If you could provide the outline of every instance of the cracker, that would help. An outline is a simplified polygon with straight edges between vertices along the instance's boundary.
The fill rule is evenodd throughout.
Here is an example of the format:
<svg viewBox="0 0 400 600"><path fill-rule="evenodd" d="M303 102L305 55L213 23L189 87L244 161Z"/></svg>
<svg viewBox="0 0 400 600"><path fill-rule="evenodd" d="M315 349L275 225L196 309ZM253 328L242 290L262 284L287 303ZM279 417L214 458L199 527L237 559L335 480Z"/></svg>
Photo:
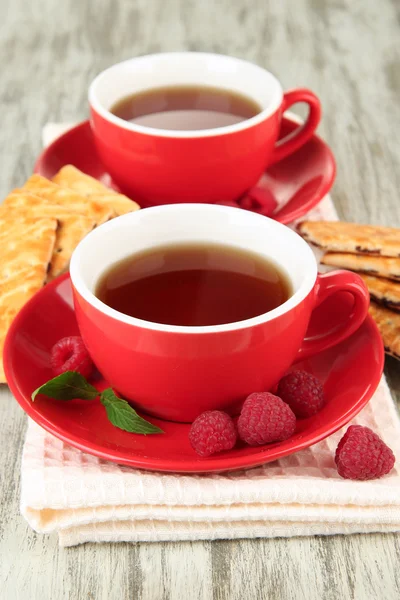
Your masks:
<svg viewBox="0 0 400 600"><path fill-rule="evenodd" d="M72 165L64 165L51 180L54 182L63 187L80 192L81 194L88 195L95 193L103 194L107 192L112 193L114 192L108 188L98 180L84 173Z"/></svg>
<svg viewBox="0 0 400 600"><path fill-rule="evenodd" d="M91 231L95 226L95 221L91 218L82 214L76 213L68 210L62 206L58 205L49 204L41 198L26 192L15 191L8 196L5 200L0 211L16 218L21 214L38 218L49 217L56 218L59 222L59 227L57 231L53 254L48 274L48 282L60 274L67 270L72 253L83 237Z"/></svg>
<svg viewBox="0 0 400 600"><path fill-rule="evenodd" d="M95 227L95 223L90 218L83 215L64 213L58 214L59 226L57 233L55 246L47 278L47 281L50 281L67 270L69 265L72 254L79 242Z"/></svg>
<svg viewBox="0 0 400 600"><path fill-rule="evenodd" d="M400 314L385 307L380 306L373 302L372 302L369 309L370 314L376 323L382 337L385 349L384 351L400 361Z"/></svg>
<svg viewBox="0 0 400 600"><path fill-rule="evenodd" d="M115 216L115 213L111 206L104 203L96 202L84 195L74 191L66 189L39 175L35 174L30 177L21 189L16 191L28 192L36 195L42 198L47 203L61 206L69 210L85 215L95 221L96 225L100 225Z"/></svg>
<svg viewBox="0 0 400 600"><path fill-rule="evenodd" d="M139 205L124 195L120 194L109 188L94 178L82 172L72 165L66 165L53 177L52 181L63 187L71 189L88 196L91 200L111 206L118 216L139 209Z"/></svg>
<svg viewBox="0 0 400 600"><path fill-rule="evenodd" d="M16 314L22 307L43 285L46 279L48 267L53 251L58 223L55 218L34 218L16 217L3 210L0 215L0 245L1 249L0 276L0 382L5 383L5 376L3 366L3 351L5 338L9 328Z"/></svg>
<svg viewBox="0 0 400 600"><path fill-rule="evenodd" d="M127 197L121 194L114 193L110 193L111 189L106 192L101 194L95 193L89 195L88 198L96 202L105 204L107 206L111 206L115 213L119 216L132 212L139 209L140 207L137 203L131 200Z"/></svg>
<svg viewBox="0 0 400 600"><path fill-rule="evenodd" d="M393 310L400 312L400 283L395 282L387 279L366 275L361 273L360 275L367 286L372 300Z"/></svg>
<svg viewBox="0 0 400 600"><path fill-rule="evenodd" d="M298 225L297 230L307 241L323 249L336 252L346 252L360 254L368 254L392 257L400 257L400 229L380 226L375 226L356 224L337 221L333 222L323 221L304 221Z"/></svg>
<svg viewBox="0 0 400 600"><path fill-rule="evenodd" d="M396 281L400 281L400 258L393 258L378 256L356 255L356 254L328 252L321 258L321 263L326 265L338 267L377 276L382 277Z"/></svg>

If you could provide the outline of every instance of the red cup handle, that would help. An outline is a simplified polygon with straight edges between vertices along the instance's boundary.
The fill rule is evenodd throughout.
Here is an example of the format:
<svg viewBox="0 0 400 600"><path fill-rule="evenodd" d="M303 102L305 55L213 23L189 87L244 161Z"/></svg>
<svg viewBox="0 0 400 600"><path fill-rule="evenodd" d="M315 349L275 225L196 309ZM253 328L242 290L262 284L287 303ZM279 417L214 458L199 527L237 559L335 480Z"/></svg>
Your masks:
<svg viewBox="0 0 400 600"><path fill-rule="evenodd" d="M356 274L348 271L335 271L318 275L315 288L315 304L314 309L330 296L338 292L348 292L353 295L354 301L352 311L341 320L336 328L320 333L316 336L310 337L306 336L297 356L296 360L301 360L337 344L347 338L359 328L367 316L369 304L369 294L366 286L362 279Z"/></svg>
<svg viewBox="0 0 400 600"><path fill-rule="evenodd" d="M283 159L297 150L307 142L312 136L319 123L321 116L321 105L317 96L309 90L305 89L296 89L284 93L283 100L281 107L282 114L293 105L297 103L304 103L308 104L310 109L308 117L304 124L301 125L285 137L276 143L269 165Z"/></svg>

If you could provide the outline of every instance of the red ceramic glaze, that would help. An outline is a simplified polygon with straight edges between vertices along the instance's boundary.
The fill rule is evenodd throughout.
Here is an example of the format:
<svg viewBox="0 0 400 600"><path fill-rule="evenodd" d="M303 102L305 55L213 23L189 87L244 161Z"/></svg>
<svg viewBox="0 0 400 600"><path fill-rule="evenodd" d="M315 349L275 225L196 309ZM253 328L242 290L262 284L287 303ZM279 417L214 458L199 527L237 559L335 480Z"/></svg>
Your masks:
<svg viewBox="0 0 400 600"><path fill-rule="evenodd" d="M289 229L267 218L233 208L209 205L168 205L131 213L108 223L88 235L74 252L71 263L71 272L77 321L84 341L96 365L111 385L140 409L159 417L176 421L191 422L203 411L217 409L237 414L245 397L252 392L271 389L290 366L302 345L301 356L308 356L341 341L350 335L361 325L367 314L369 297L365 284L358 275L345 270L317 276L315 258L305 241ZM185 239L208 240L242 246L275 259L274 252L296 290L288 301L272 311L245 321L209 327L179 327L151 323L123 315L100 302L93 293L98 274L109 265L141 248L164 243L178 243ZM354 306L349 314L338 315L334 327L321 327L317 336L306 336L312 311L337 291L352 294Z"/></svg>
<svg viewBox="0 0 400 600"><path fill-rule="evenodd" d="M349 336L360 326L366 317L369 299L360 278L350 272L337 272L318 276L316 288L296 308L271 321L244 329L202 334L159 331L118 321L95 308L74 290L76 316L81 334L96 365L113 387L139 409L153 415L174 421L191 422L204 411L216 409L238 414L244 398L254 391L271 389L287 370L299 351L299 356L304 358L331 346ZM340 291L351 291L356 301L353 310L333 326L330 321L327 332L324 327L316 336L308 337L302 344L313 309L328 295ZM326 312L321 319L328 320Z"/></svg>
<svg viewBox="0 0 400 600"><path fill-rule="evenodd" d="M335 162L332 152L322 139L314 134L309 141L288 157L268 167L259 183L245 196L232 204L270 217L282 223L289 223L301 217L314 207L331 188L335 177ZM85 173L101 181L106 185L120 191L106 170L98 155L89 121L85 121L61 136L42 152L35 164L34 171L50 179L65 165L72 164ZM281 125L280 135L282 139L298 128L299 121L293 115L283 117ZM135 169L131 177L136 175Z"/></svg>
<svg viewBox="0 0 400 600"><path fill-rule="evenodd" d="M278 141L279 128L275 139L276 146L273 148L271 156L267 160L268 165L281 161L297 150L301 148L311 137L318 125L321 117L321 108L319 100L310 90L304 89L295 89L283 94L282 104L279 111L281 115L287 110L297 103L304 103L309 105L309 113L306 122L296 129L289 135Z"/></svg>
<svg viewBox="0 0 400 600"><path fill-rule="evenodd" d="M297 150L311 138L320 118L319 100L308 90L296 90L284 96L282 105L271 115L263 121L249 128L211 137L178 138L153 135L123 128L99 114L91 107L92 128L99 156L106 168L124 192L135 198L143 206L175 203L200 202L222 202L236 200L257 182L268 165L279 161ZM310 115L304 126L297 127L295 133L277 143L282 111L296 102L307 102L310 107Z"/></svg>
<svg viewBox="0 0 400 600"><path fill-rule="evenodd" d="M160 54L135 58L113 66L97 76L88 90L93 133L100 159L124 193L131 195L143 206L177 203L201 202L210 203L231 201L240 197L258 181L267 165L277 162L296 151L310 139L320 120L321 112L319 99L309 90L299 89L283 94L280 84L272 74L256 65L231 57L213 54L189 53ZM257 102L261 110L256 116L231 126L199 131L173 131L140 126L117 117L110 112L112 105L122 97L144 89L186 84L217 87L223 89L232 89L244 94ZM306 123L278 142L282 113L297 102L309 104L309 114Z"/></svg>
<svg viewBox="0 0 400 600"><path fill-rule="evenodd" d="M298 420L295 433L286 441L255 448L240 444L232 450L204 459L197 457L188 440L189 425L149 418L166 432L162 435L139 436L125 432L112 426L106 417L104 409L98 400L61 402L41 396L33 403L30 399L32 391L53 376L49 366L51 347L60 337L79 334L72 301L72 292L69 276L64 275L44 287L19 313L11 326L4 349L4 363L7 380L16 399L28 415L42 427L67 443L89 453L111 461L137 468L160 471L196 473L217 472L239 469L260 465L306 448L328 436L351 420L366 404L377 387L382 373L384 357L382 342L374 322L369 316L355 333L343 342L302 362L298 362L295 367L307 370L323 382L327 403L320 412L310 418ZM325 327L334 326L335 320L333 313L346 313L349 309L349 298L346 293L329 298L330 308L325 315ZM315 312L311 325L316 336L320 322ZM94 383L101 390L110 384L102 378Z"/></svg>

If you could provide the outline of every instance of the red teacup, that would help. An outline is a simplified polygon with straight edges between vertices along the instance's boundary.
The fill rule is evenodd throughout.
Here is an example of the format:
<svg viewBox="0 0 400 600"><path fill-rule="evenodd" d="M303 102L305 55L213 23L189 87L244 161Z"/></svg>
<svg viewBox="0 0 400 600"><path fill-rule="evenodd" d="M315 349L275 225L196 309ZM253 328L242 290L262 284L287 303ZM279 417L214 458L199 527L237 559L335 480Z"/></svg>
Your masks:
<svg viewBox="0 0 400 600"><path fill-rule="evenodd" d="M70 268L77 320L83 338L96 365L113 387L143 411L171 420L189 422L205 410L220 409L236 414L246 396L252 392L272 389L296 358L305 357L329 347L348 337L360 326L367 314L369 295L361 278L347 270L318 275L316 259L306 242L291 230L275 221L251 212L229 207L200 204L183 204L149 208L122 216L95 229L79 244L73 255ZM235 323L203 327L172 326L148 322L122 314L101 302L94 294L96 284L104 271L118 261L137 252L157 246L179 242L200 242L223 243L251 250L274 261L288 275L294 293L286 302L266 314ZM330 314L325 324L322 302L334 293L348 291L354 298L348 314L337 315L337 322ZM306 335L312 312L318 306L318 327L314 335Z"/></svg>
<svg viewBox="0 0 400 600"><path fill-rule="evenodd" d="M90 86L89 99L93 132L100 157L109 172L121 188L144 206L175 203L200 202L210 203L231 201L238 198L257 182L267 166L282 159L298 149L310 139L320 120L320 102L310 90L299 89L284 93L278 80L269 72L248 62L228 56L203 53L178 52L138 57L115 65L98 75ZM193 131L156 129L131 123L112 114L109 109L120 99L136 92L170 85L191 85L210 86L241 93L253 99L262 109L257 115L237 124L213 129ZM310 110L306 123L277 143L283 112L297 102L308 103Z"/></svg>

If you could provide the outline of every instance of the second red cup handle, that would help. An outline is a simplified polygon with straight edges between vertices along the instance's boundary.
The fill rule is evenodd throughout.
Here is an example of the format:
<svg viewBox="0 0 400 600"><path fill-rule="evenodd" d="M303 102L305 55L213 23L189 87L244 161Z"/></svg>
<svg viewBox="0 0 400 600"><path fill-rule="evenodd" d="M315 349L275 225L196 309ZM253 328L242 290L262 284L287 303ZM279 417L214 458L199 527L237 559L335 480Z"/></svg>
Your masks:
<svg viewBox="0 0 400 600"><path fill-rule="evenodd" d="M301 125L284 138L278 141L268 164L272 164L283 159L297 150L307 142L312 136L319 123L321 116L321 105L317 96L309 90L305 89L296 89L285 93L283 99L281 108L282 114L293 105L297 103L305 103L309 105L309 114L305 123Z"/></svg>
<svg viewBox="0 0 400 600"><path fill-rule="evenodd" d="M338 292L348 292L353 295L354 301L353 307L350 313L345 315L334 330L331 329L325 332L319 332L318 336L314 337L306 337L295 360L301 360L333 346L347 338L359 328L367 316L369 304L369 293L363 281L357 274L346 271L334 271L326 274L319 274L317 279L315 291L316 295L316 303L314 309L330 296Z"/></svg>

